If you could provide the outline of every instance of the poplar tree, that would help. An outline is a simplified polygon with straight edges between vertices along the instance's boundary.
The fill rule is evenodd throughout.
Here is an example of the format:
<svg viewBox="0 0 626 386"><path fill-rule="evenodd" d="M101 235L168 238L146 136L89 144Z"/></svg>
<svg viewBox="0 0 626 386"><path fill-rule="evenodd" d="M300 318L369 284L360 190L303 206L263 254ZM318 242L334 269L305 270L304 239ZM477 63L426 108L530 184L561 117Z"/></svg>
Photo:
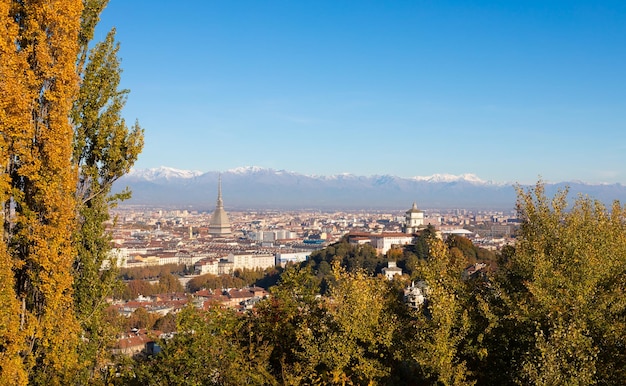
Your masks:
<svg viewBox="0 0 626 386"><path fill-rule="evenodd" d="M109 349L117 332L105 320L106 298L112 295L118 282L115 264L110 255L110 239L106 232L105 224L109 219L109 208L119 200L129 197L129 192L111 195L112 184L130 170L143 146L143 131L136 122L130 129L121 115L129 90L119 90L121 71L118 57L119 45L115 40L115 29L111 30L103 41L89 48L99 16L109 0L85 0L79 37L80 51L77 57L77 70L80 77L80 90L72 108L71 118L74 128L74 145L72 162L79 172L76 187L76 198L78 205L78 227L74 237L78 253L73 265L75 304L83 338L79 347L82 361L80 375L77 381L81 383L99 378L100 372L108 362Z"/></svg>
<svg viewBox="0 0 626 386"><path fill-rule="evenodd" d="M0 241L0 308L0 384L27 384L27 374L20 353L25 346L25 334L20 327L20 303L17 297L13 270L17 264L8 249L11 233L10 222L12 218L10 202L12 191L9 170L13 152L9 148L12 144L18 128L28 124L28 101L24 96L26 92L26 85L20 81L24 76L27 68L26 61L15 49L15 43L18 38L19 28L12 16L12 2L0 1L0 148L0 201L3 210L0 217L3 227L2 237Z"/></svg>
<svg viewBox="0 0 626 386"><path fill-rule="evenodd" d="M0 157L0 198L3 232L0 241L0 300L3 306L0 312L0 384L54 384L92 381L98 377L93 373L105 359L107 337L111 336L103 320L104 298L110 293L115 282L115 270L100 270L107 256L109 244L104 227L110 205L116 200L128 196L127 192L117 196L110 195L113 182L130 169L142 147L144 134L137 124L129 130L120 115L128 91L118 90L120 73L117 53L119 48L112 30L105 40L88 50L100 13L109 1L99 0L10 1L4 0L0 2Z"/></svg>
<svg viewBox="0 0 626 386"><path fill-rule="evenodd" d="M60 384L77 368L78 323L74 312L71 268L75 257L71 234L76 229L75 208L76 168L71 165L72 145L72 127L68 119L73 100L78 90L78 78L75 71L82 4L81 0L31 0L17 1L3 0L0 4L1 52L0 82L3 100L0 111L1 150L0 195L3 212L3 233L0 256L1 296L7 310L2 314L3 324L0 340L2 346L1 379L9 384Z"/></svg>

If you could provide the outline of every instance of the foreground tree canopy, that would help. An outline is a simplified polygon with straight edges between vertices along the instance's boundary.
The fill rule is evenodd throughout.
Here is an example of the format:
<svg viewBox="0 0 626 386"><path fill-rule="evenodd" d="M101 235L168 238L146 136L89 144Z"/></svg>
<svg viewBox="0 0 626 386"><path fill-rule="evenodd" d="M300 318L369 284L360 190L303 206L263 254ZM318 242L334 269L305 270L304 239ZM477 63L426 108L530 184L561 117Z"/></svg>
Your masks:
<svg viewBox="0 0 626 386"><path fill-rule="evenodd" d="M113 31L89 52L88 46L100 13L106 4L105 0L78 0L18 1L2 0L0 6L0 198L3 232L0 241L0 384L83 384L94 378L105 347L106 335L101 321L104 298L111 290L116 275L99 271L108 249L104 228L111 202L110 185L132 166L143 144L143 133L138 126L128 129L120 115L126 91L117 91L120 71Z"/></svg>
<svg viewBox="0 0 626 386"><path fill-rule="evenodd" d="M514 255L497 277L498 288L503 295L494 310L498 319L494 321L494 328L505 326L504 317L511 328L520 332L506 337L510 345L517 348L516 369L520 375L518 380L524 383L545 384L620 384L626 377L626 325L626 210L616 201L609 211L603 204L586 197L579 197L571 208L567 211L567 192L561 192L550 200L545 196L543 186L539 183L532 191L519 191L518 212L523 221L521 236ZM507 359L508 354L502 353L502 359Z"/></svg>

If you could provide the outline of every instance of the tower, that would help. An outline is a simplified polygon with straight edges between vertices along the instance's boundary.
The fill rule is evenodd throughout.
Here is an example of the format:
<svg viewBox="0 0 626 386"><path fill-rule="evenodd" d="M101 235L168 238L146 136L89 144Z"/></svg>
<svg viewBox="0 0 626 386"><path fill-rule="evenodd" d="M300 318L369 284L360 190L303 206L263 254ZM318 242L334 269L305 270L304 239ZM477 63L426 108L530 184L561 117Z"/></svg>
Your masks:
<svg viewBox="0 0 626 386"><path fill-rule="evenodd" d="M209 226L208 234L215 236L227 236L231 235L231 230L227 214L223 207L222 195L221 188L221 175L219 175L218 180L218 194L216 207L212 215Z"/></svg>
<svg viewBox="0 0 626 386"><path fill-rule="evenodd" d="M408 210L405 214L405 218L404 233L411 234L416 232L423 227L424 221L424 212L418 209L416 204L414 201L412 208Z"/></svg>

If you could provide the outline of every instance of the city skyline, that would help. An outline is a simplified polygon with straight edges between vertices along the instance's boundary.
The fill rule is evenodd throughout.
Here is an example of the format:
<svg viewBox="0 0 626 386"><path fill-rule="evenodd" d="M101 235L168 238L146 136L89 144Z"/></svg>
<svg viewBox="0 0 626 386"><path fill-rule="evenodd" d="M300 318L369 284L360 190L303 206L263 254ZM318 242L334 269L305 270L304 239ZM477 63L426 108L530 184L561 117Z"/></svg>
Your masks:
<svg viewBox="0 0 626 386"><path fill-rule="evenodd" d="M131 90L124 115L129 123L137 119L146 132L145 148L135 167L140 169L164 166L202 171L225 170L252 165L313 175L353 174L358 175L390 174L404 177L472 173L485 180L532 183L540 177L548 181L580 180L591 183L626 183L626 141L626 77L622 70L626 57L626 4L619 2L528 2L504 5L497 2L294 2L188 2L174 6L165 2L110 2L95 35L102 40L110 27L116 26L122 61L122 86Z"/></svg>

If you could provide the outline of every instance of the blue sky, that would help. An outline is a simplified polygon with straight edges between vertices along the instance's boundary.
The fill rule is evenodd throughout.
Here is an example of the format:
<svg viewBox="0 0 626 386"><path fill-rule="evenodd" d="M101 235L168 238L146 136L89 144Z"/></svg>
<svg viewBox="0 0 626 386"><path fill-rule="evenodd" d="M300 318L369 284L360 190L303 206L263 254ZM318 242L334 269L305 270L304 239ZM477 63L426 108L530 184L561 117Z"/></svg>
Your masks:
<svg viewBox="0 0 626 386"><path fill-rule="evenodd" d="M145 131L145 148L136 165L137 169L164 166L205 171L217 171L252 165L312 174L354 173L358 175L391 174L401 177L472 173L486 180L532 183L540 176L546 181L626 182L626 2L622 1L262 1L206 1L112 0L104 12L95 37L102 39L113 25L121 45L123 87L131 90L124 115L131 124L137 118Z"/></svg>

